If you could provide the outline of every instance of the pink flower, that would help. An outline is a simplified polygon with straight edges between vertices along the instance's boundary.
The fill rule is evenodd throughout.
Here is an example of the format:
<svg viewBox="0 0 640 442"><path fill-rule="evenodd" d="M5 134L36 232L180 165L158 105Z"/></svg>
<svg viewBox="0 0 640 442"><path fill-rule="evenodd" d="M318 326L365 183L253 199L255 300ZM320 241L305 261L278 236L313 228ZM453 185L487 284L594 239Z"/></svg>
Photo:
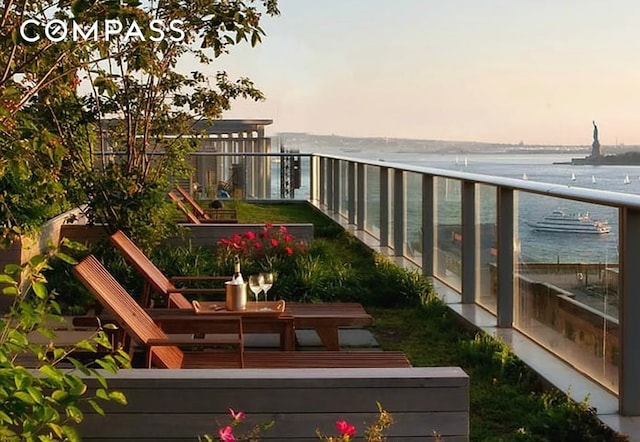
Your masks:
<svg viewBox="0 0 640 442"><path fill-rule="evenodd" d="M231 408L229 408L229 411L233 419L238 421L244 419L245 417L245 413L241 411L237 412L237 413Z"/></svg>
<svg viewBox="0 0 640 442"><path fill-rule="evenodd" d="M235 442L236 440L235 436L233 434L233 430L231 426L227 426L218 430L218 434L220 438L223 442Z"/></svg>
<svg viewBox="0 0 640 442"><path fill-rule="evenodd" d="M271 229L273 227L273 223L266 223L264 229L267 230Z"/></svg>
<svg viewBox="0 0 640 442"><path fill-rule="evenodd" d="M232 238L233 242L238 243L241 241L241 235L239 234L234 234Z"/></svg>
<svg viewBox="0 0 640 442"><path fill-rule="evenodd" d="M249 240L252 241L256 239L256 234L252 231L247 231L244 236Z"/></svg>
<svg viewBox="0 0 640 442"><path fill-rule="evenodd" d="M293 239L294 238L290 235L288 234L284 236L284 240L287 242L291 242Z"/></svg>
<svg viewBox="0 0 640 442"><path fill-rule="evenodd" d="M254 242L254 249L261 249L262 245L261 244L256 242L255 244Z"/></svg>
<svg viewBox="0 0 640 442"><path fill-rule="evenodd" d="M271 245L274 247L278 247L278 243L279 244L277 240L275 239L271 239Z"/></svg>
<svg viewBox="0 0 640 442"><path fill-rule="evenodd" d="M341 435L350 437L355 435L356 431L355 426L351 425L347 422L343 420L340 420L336 422L336 427L338 431L339 431Z"/></svg>
<svg viewBox="0 0 640 442"><path fill-rule="evenodd" d="M286 226L282 225L281 225L279 229L280 229L281 232L286 233L287 233L287 229Z"/></svg>
<svg viewBox="0 0 640 442"><path fill-rule="evenodd" d="M290 247L285 247L285 252L290 256L294 254L292 253L294 253L292 248Z"/></svg>

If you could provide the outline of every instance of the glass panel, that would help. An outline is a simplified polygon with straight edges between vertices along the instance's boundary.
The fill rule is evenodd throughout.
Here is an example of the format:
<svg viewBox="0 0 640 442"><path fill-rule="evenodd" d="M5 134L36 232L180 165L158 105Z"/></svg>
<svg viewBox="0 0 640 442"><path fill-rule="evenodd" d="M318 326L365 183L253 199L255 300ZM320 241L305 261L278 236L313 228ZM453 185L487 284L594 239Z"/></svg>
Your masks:
<svg viewBox="0 0 640 442"><path fill-rule="evenodd" d="M619 348L618 313L618 222L616 209L608 207L524 193L520 193L518 241L519 260L516 273L517 285L515 320L516 327L614 392L618 390L618 362Z"/></svg>
<svg viewBox="0 0 640 442"><path fill-rule="evenodd" d="M389 246L393 248L394 228L394 212L395 208L394 189L394 169L388 169L388 205L386 209L388 211L389 229Z"/></svg>
<svg viewBox="0 0 640 442"><path fill-rule="evenodd" d="M379 211L380 201L380 168L373 166L365 166L366 192L366 197L365 210L366 214L365 225L365 230L373 236L379 239L380 235L380 215Z"/></svg>
<svg viewBox="0 0 640 442"><path fill-rule="evenodd" d="M476 272L477 276L476 302L497 315L497 238L496 234L497 218L497 187L479 184L476 187L476 212L477 216L476 225L476 260L478 267Z"/></svg>
<svg viewBox="0 0 640 442"><path fill-rule="evenodd" d="M405 234L406 244L405 248L407 256L416 262L421 262L422 248L422 174L406 172L405 175L405 188L406 192L405 207L406 230Z"/></svg>
<svg viewBox="0 0 640 442"><path fill-rule="evenodd" d="M436 177L434 181L436 190L435 195L435 250L434 262L435 266L435 275L456 289L461 291L461 182L458 180Z"/></svg>

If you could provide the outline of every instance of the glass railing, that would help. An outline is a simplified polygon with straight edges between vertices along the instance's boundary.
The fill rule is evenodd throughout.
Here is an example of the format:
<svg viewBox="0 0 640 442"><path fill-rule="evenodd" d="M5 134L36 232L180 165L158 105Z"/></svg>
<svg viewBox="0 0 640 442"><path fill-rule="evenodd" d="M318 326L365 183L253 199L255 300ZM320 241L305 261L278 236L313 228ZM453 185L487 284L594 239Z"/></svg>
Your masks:
<svg viewBox="0 0 640 442"><path fill-rule="evenodd" d="M475 303L494 315L497 327L514 327L619 396L622 414L640 414L640 353L634 347L640 343L640 322L635 317L640 311L640 276L635 263L640 262L640 196L438 169L320 154L295 154L300 158L299 185L288 198L307 200L338 217L389 250L392 255L401 256L421 267L424 274L434 277L459 292L463 303ZM281 198L287 175L282 174L283 154L260 155L259 160L235 154L236 162L255 162L251 167L244 167L246 191L241 193L244 198Z"/></svg>

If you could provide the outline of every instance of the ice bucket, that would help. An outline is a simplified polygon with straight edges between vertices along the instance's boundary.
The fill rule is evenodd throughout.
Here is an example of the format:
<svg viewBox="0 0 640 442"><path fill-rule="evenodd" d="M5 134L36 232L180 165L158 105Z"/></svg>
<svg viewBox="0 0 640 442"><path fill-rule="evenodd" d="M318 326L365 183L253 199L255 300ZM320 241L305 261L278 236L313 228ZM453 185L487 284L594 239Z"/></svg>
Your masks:
<svg viewBox="0 0 640 442"><path fill-rule="evenodd" d="M247 283L239 284L232 284L230 280L225 283L226 287L226 298L225 305L227 310L231 311L244 310L246 309L247 295Z"/></svg>

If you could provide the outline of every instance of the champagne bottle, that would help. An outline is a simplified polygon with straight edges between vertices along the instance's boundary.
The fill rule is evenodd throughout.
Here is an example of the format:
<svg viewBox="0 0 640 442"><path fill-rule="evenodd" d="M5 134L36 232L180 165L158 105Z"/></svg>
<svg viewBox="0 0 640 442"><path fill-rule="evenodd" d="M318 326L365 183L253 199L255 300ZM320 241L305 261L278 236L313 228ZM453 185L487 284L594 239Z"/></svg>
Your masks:
<svg viewBox="0 0 640 442"><path fill-rule="evenodd" d="M244 280L240 269L240 260L237 254L234 258L234 273L232 279L232 284L239 285L244 284Z"/></svg>

